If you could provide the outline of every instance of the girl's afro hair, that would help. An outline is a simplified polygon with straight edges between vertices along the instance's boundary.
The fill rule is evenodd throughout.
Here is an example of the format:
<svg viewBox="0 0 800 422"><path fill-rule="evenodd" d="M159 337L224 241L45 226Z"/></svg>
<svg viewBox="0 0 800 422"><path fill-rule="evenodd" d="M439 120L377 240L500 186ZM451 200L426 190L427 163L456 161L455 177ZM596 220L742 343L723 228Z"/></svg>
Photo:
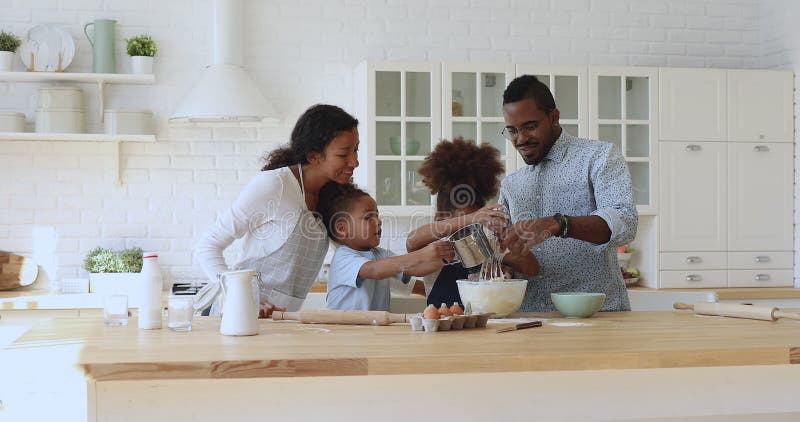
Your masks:
<svg viewBox="0 0 800 422"><path fill-rule="evenodd" d="M437 207L439 211L451 211L457 208L468 208L485 205L486 201L498 195L499 185L498 177L504 172L504 167L498 150L487 143L477 144L473 141L467 141L460 137L450 141L444 140L438 143L434 149L426 158L418 171L423 178L423 182L437 198Z"/></svg>

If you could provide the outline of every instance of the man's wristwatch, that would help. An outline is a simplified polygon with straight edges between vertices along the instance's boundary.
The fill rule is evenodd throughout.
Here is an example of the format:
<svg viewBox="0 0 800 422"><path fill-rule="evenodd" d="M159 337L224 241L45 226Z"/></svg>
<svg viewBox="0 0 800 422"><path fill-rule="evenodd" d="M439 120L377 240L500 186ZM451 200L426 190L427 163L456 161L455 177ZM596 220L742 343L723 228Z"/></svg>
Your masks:
<svg viewBox="0 0 800 422"><path fill-rule="evenodd" d="M570 220L568 216L560 213L556 213L553 217L559 224L559 231L554 235L563 238L567 238L570 232Z"/></svg>

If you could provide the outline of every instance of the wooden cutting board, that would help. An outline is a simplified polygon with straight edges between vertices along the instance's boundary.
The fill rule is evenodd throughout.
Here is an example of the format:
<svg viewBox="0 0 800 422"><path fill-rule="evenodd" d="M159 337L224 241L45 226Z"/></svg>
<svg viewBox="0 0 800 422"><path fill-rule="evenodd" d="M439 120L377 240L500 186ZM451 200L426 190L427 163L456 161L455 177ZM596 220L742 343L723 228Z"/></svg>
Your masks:
<svg viewBox="0 0 800 422"><path fill-rule="evenodd" d="M0 251L0 290L7 290L30 285L34 283L38 274L38 265L32 259L19 255L13 253Z"/></svg>

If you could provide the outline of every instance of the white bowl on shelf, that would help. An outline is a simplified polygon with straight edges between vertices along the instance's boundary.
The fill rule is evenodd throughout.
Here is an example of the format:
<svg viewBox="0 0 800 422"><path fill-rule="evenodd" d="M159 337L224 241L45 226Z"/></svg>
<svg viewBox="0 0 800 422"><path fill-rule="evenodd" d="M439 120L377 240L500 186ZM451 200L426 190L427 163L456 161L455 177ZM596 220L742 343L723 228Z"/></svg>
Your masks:
<svg viewBox="0 0 800 422"><path fill-rule="evenodd" d="M0 132L25 132L25 114L20 112L14 112L0 111Z"/></svg>
<svg viewBox="0 0 800 422"><path fill-rule="evenodd" d="M153 114L151 110L137 109L108 109L104 111L104 133L109 134L144 135L151 135L154 133L153 122Z"/></svg>

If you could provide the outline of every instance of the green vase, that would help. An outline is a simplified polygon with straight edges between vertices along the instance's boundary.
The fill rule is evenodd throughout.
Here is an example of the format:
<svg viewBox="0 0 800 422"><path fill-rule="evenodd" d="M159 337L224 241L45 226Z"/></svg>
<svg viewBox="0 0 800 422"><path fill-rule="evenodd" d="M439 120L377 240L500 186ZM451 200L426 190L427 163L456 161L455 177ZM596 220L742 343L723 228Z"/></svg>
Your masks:
<svg viewBox="0 0 800 422"><path fill-rule="evenodd" d="M116 73L115 50L115 27L116 21L108 19L98 19L85 25L84 31L89 41L93 48L93 73ZM89 26L93 26L92 36L89 33Z"/></svg>

